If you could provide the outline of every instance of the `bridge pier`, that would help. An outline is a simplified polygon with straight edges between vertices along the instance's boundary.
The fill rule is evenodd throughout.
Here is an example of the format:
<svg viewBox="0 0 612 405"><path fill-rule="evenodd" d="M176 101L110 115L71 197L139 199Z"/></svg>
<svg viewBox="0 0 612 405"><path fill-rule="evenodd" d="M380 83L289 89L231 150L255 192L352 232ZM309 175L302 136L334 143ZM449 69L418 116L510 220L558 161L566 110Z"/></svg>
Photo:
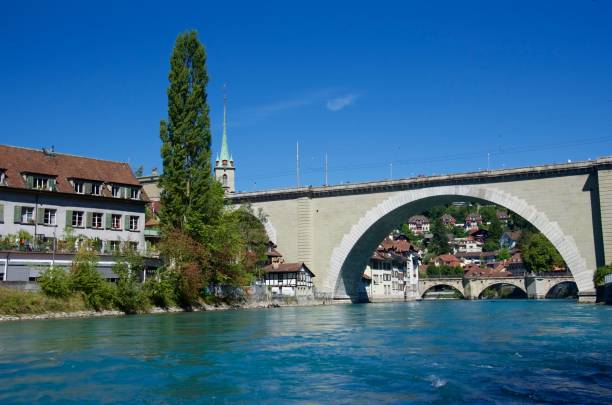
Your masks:
<svg viewBox="0 0 612 405"><path fill-rule="evenodd" d="M578 297L578 303L591 304L595 304L596 302L596 293L593 289L592 291L589 291L579 292Z"/></svg>

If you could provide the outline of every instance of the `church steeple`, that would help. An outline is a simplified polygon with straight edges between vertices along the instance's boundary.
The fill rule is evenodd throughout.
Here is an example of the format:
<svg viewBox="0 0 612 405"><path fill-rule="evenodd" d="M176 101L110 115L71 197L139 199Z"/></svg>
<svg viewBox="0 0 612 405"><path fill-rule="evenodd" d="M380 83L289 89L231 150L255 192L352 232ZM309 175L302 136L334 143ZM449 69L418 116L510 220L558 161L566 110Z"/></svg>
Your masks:
<svg viewBox="0 0 612 405"><path fill-rule="evenodd" d="M221 151L219 155L217 155L214 172L215 172L215 177L222 185L225 191L230 193L235 191L235 170L233 158L229 151L227 139L227 94L224 87L224 100L223 123Z"/></svg>
<svg viewBox="0 0 612 405"><path fill-rule="evenodd" d="M227 92L224 95L224 104L223 123L222 142L220 158L221 161L230 161L231 159L227 142Z"/></svg>

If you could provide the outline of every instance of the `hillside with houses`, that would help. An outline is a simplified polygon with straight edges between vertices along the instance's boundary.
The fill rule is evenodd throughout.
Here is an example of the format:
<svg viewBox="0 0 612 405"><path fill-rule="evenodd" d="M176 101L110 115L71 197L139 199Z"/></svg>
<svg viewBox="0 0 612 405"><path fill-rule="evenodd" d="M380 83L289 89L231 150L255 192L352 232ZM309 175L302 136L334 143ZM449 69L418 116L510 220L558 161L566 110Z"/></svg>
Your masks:
<svg viewBox="0 0 612 405"><path fill-rule="evenodd" d="M378 245L364 271L362 278L366 290L371 297L418 299L418 278L462 277L471 278L496 277L521 277L527 274L567 274L568 270L559 253L539 231L517 214L495 205L484 205L466 202L456 202L449 205L435 206L424 212L408 218L394 230Z"/></svg>

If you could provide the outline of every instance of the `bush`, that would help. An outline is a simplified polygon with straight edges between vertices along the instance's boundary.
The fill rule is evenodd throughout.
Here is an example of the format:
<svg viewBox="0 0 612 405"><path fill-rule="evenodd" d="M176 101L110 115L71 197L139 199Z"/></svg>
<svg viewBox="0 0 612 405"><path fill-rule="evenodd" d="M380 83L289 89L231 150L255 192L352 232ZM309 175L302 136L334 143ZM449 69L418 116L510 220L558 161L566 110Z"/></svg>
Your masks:
<svg viewBox="0 0 612 405"><path fill-rule="evenodd" d="M50 297L60 298L64 299L69 297L71 294L70 278L64 269L57 267L51 267L43 272L40 276L38 280L41 290L44 294Z"/></svg>
<svg viewBox="0 0 612 405"><path fill-rule="evenodd" d="M78 311L86 309L85 303L81 295L72 296L68 299L60 299L49 297L37 292L29 292L0 287L0 314L12 315L25 314L36 314L48 312L61 312Z"/></svg>
<svg viewBox="0 0 612 405"><path fill-rule="evenodd" d="M106 282L99 273L96 268L97 264L97 254L88 250L86 244L83 244L77 253L75 254L70 272L70 285L72 290L76 292L82 292L85 296L86 303L93 309L98 310L111 308L114 300L115 289L114 286Z"/></svg>
<svg viewBox="0 0 612 405"><path fill-rule="evenodd" d="M602 266L598 268L597 269L594 275L594 279L593 279L595 286L600 286L604 285L604 279L606 275L611 274L612 274L612 265Z"/></svg>
<svg viewBox="0 0 612 405"><path fill-rule="evenodd" d="M178 304L185 308L189 308L198 302L202 288L204 284L201 272L195 263L189 263L181 268L178 280L177 289L177 294Z"/></svg>
<svg viewBox="0 0 612 405"><path fill-rule="evenodd" d="M177 301L177 296L175 286L177 285L179 276L176 272L166 269L159 269L154 277L148 278L145 283L144 288L151 303L156 306L163 308L168 308L175 305Z"/></svg>
<svg viewBox="0 0 612 405"><path fill-rule="evenodd" d="M117 307L127 314L133 314L146 311L148 307L148 301L144 290L138 279L138 274L144 270L144 264L142 258L133 252L129 251L119 258L112 269L119 277L115 290L114 300Z"/></svg>

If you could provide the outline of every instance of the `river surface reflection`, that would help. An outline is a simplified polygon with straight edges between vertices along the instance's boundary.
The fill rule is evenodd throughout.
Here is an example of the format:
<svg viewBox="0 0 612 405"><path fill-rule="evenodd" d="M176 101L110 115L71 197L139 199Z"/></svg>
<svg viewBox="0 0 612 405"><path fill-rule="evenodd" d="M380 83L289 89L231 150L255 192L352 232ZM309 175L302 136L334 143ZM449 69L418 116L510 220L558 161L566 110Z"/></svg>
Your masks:
<svg viewBox="0 0 612 405"><path fill-rule="evenodd" d="M612 306L578 305L572 301L446 301L353 305L157 315L108 318L12 322L0 324L0 403L276 403L296 402L311 403L497 402L510 403L612 403Z"/></svg>

